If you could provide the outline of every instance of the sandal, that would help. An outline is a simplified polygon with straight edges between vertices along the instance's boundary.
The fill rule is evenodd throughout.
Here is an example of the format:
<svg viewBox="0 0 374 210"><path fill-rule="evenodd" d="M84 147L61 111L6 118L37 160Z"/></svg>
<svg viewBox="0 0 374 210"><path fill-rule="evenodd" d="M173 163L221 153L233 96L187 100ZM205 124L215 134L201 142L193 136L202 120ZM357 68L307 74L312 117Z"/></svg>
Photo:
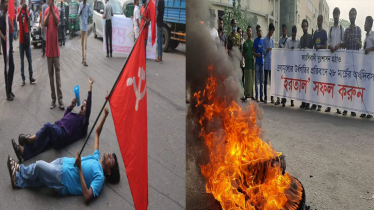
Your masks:
<svg viewBox="0 0 374 210"><path fill-rule="evenodd" d="M17 163L14 159L10 158L10 164L14 166L17 172L18 171L19 173L20 169L20 164Z"/></svg>
<svg viewBox="0 0 374 210"><path fill-rule="evenodd" d="M155 58L155 62L160 62L159 57L156 59Z"/></svg>
<svg viewBox="0 0 374 210"><path fill-rule="evenodd" d="M10 177L11 181L11 182L13 189L17 189L18 187L17 188L15 176L16 172L15 168L13 164L11 164L11 160L9 154L8 157L7 164Z"/></svg>
<svg viewBox="0 0 374 210"><path fill-rule="evenodd" d="M19 161L20 164L23 160L21 153L21 151L20 146L15 143L14 139L10 140L12 141L12 145L17 157Z"/></svg>
<svg viewBox="0 0 374 210"><path fill-rule="evenodd" d="M19 140L19 145L24 146L28 144L29 144L29 138L31 135L20 134L19 137L18 142Z"/></svg>
<svg viewBox="0 0 374 210"><path fill-rule="evenodd" d="M85 62L82 64L87 67L89 65Z"/></svg>

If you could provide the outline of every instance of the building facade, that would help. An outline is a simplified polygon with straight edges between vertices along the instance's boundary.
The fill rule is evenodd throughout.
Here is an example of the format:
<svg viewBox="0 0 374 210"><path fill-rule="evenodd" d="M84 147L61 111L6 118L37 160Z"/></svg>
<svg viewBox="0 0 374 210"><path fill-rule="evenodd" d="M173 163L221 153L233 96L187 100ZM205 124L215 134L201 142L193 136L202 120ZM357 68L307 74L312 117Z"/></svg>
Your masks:
<svg viewBox="0 0 374 210"><path fill-rule="evenodd" d="M247 11L251 15L256 15L258 19L258 23L262 29L263 37L267 36L268 30L269 23L273 23L276 29L273 35L273 38L276 44L278 44L278 41L281 34L281 31L278 30L280 22L279 23L280 0L241 0L241 7L243 11ZM210 0L210 7L216 15L216 17L220 17L224 15L224 12L226 5L229 10L233 7L233 0ZM255 25L251 27L255 30ZM252 36L256 36L254 31Z"/></svg>
<svg viewBox="0 0 374 210"><path fill-rule="evenodd" d="M309 25L308 29L308 33L312 33L314 31L318 29L317 22L318 15L322 13L324 20L322 28L328 31L329 27L329 7L326 0L280 0L280 31L282 24L287 24L287 32L288 36L291 36L291 29L293 25L297 25L297 37L300 38L303 34L302 30L301 25L303 19L307 19Z"/></svg>

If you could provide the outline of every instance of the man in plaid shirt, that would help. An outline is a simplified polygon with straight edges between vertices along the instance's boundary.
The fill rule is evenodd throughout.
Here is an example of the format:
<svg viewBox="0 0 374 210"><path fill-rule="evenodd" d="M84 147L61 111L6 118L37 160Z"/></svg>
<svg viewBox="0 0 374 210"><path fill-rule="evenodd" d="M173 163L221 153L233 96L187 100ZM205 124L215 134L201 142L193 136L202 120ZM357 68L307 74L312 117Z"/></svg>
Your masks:
<svg viewBox="0 0 374 210"><path fill-rule="evenodd" d="M361 37L361 31L360 27L355 25L356 15L357 17L357 12L355 8L352 8L349 13L349 16L351 24L345 31L344 36L344 47L348 50L360 50L361 46L362 46ZM347 110L343 110L343 115L345 115L347 114ZM351 116L356 116L356 114L355 112L351 112Z"/></svg>

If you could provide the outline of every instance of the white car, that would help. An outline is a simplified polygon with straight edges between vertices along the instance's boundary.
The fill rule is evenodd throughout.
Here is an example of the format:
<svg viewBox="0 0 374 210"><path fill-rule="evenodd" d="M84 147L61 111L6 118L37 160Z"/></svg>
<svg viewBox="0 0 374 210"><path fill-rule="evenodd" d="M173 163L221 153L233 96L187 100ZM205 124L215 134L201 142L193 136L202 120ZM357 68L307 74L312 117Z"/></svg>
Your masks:
<svg viewBox="0 0 374 210"><path fill-rule="evenodd" d="M99 37L103 37L104 32L103 31L103 20L102 16L104 13L104 4L105 6L104 0L96 0L94 1L93 18L93 30L94 36L96 39L99 35ZM117 0L109 0L109 1L112 5L113 11L113 15L116 16L124 16L120 2Z"/></svg>

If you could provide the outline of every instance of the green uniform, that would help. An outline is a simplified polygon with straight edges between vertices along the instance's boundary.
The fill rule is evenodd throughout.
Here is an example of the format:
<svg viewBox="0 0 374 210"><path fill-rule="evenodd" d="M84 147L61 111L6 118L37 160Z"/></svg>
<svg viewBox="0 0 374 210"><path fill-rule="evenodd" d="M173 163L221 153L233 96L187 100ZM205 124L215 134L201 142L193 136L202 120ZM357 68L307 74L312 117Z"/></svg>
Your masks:
<svg viewBox="0 0 374 210"><path fill-rule="evenodd" d="M244 93L245 97L253 97L253 91L255 75L254 74L254 66L253 47L253 41L249 39L250 40L246 40L243 45L243 52L245 55L245 68L244 72L245 80L245 88Z"/></svg>

